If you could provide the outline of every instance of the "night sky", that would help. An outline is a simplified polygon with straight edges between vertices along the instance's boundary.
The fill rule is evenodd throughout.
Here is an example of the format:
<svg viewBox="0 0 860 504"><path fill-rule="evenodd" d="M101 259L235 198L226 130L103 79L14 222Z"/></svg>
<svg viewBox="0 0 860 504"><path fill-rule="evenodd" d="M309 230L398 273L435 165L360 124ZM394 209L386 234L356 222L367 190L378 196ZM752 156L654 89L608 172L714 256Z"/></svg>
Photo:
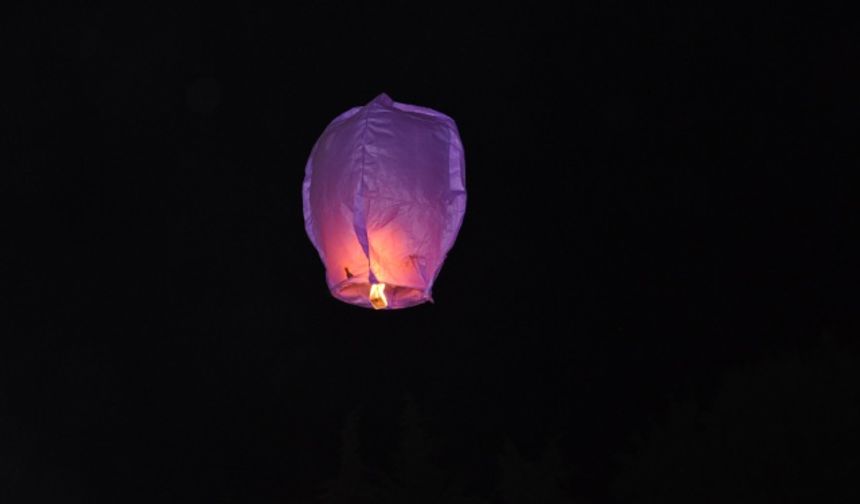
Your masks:
<svg viewBox="0 0 860 504"><path fill-rule="evenodd" d="M856 188L847 181L857 166L857 64L850 19L836 12L637 6L612 1L543 11L535 5L372 7L353 3L263 8L202 2L181 7L7 7L0 22L3 86L0 114L3 218L3 321L0 325L0 502L368 503L832 502L858 499L860 395L856 258ZM466 153L468 207L460 234L433 288L435 304L379 313L338 302L327 291L322 263L304 231L301 194L305 163L315 141L333 117L384 92L395 100L436 109L456 119Z"/></svg>

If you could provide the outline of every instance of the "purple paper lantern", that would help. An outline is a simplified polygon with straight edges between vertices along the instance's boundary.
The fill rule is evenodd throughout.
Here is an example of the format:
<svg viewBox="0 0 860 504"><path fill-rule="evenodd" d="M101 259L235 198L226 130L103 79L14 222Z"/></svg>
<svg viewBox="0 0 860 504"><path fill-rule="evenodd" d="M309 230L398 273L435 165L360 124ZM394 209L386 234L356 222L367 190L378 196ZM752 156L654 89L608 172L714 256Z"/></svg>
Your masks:
<svg viewBox="0 0 860 504"><path fill-rule="evenodd" d="M303 189L303 207L306 231L325 264L328 287L334 296L342 301L364 307L398 309L432 301L431 288L460 229L466 206L465 171L463 149L455 122L447 116L431 109L394 102L383 93L366 105L349 110L332 121L315 144L307 163Z"/></svg>

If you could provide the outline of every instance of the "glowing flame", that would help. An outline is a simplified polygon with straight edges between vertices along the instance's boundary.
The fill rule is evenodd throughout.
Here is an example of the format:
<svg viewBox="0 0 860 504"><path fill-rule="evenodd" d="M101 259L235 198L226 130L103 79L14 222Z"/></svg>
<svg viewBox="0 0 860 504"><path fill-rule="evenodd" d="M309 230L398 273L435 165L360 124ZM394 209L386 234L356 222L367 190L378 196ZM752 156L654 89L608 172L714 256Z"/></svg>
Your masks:
<svg viewBox="0 0 860 504"><path fill-rule="evenodd" d="M370 292L369 299L372 306L376 309L383 309L388 306L388 302L384 292L385 287L385 283L379 283L377 284L372 284L370 288Z"/></svg>

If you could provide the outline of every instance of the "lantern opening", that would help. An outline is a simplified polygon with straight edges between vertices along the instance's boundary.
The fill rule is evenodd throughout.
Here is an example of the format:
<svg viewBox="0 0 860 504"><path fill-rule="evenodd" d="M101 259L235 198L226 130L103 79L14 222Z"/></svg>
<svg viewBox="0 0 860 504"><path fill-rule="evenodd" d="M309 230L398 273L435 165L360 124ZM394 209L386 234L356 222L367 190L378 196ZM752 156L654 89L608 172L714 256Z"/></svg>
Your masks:
<svg viewBox="0 0 860 504"><path fill-rule="evenodd" d="M387 282L370 282L366 274L356 275L341 282L331 289L332 294L338 299L351 304L377 309L398 309L417 305L429 301L433 302L429 291L416 287L401 286Z"/></svg>
<svg viewBox="0 0 860 504"><path fill-rule="evenodd" d="M374 309L383 309L388 306L388 302L384 291L385 289L385 283L378 283L371 285L370 290L369 298L370 302Z"/></svg>

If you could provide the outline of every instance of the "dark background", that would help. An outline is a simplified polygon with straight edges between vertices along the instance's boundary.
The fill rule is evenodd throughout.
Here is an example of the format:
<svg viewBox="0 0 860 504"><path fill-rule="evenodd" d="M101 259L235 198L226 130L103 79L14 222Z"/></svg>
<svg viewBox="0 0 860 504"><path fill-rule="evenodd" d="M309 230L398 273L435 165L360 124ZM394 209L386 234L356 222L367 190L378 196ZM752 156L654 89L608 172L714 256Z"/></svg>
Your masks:
<svg viewBox="0 0 860 504"><path fill-rule="evenodd" d="M841 125L857 118L856 45L850 42L850 20L838 12L639 6L608 3L545 11L533 5L378 7L330 4L307 8L289 3L270 9L208 2L183 7L3 8L2 139L6 298L0 343L0 502L471 502L819 502L856 495L858 440L856 257L848 248L858 225L848 171L857 166L856 131ZM438 109L456 119L466 151L468 206L463 228L433 291L436 303L396 312L373 312L342 304L328 295L321 262L303 230L300 188L308 152L331 118L384 92L396 100Z"/></svg>

